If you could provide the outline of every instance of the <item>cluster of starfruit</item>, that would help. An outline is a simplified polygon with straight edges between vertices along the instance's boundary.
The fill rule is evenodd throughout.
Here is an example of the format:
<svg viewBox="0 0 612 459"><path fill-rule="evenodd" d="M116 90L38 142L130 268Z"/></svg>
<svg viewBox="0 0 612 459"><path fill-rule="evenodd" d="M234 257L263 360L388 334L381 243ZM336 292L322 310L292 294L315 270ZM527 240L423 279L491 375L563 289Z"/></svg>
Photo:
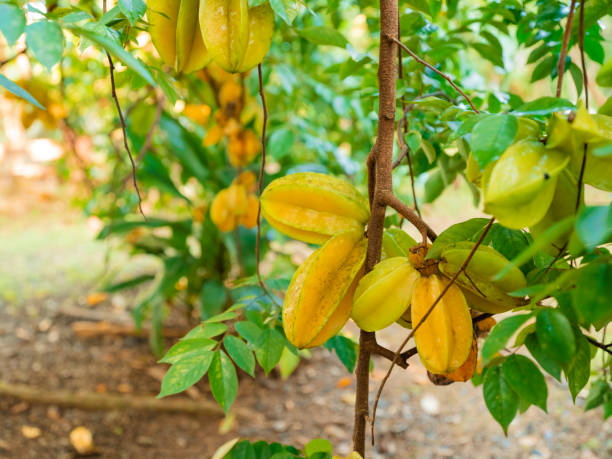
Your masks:
<svg viewBox="0 0 612 459"><path fill-rule="evenodd" d="M557 113L553 114L544 132L534 120L519 118L519 128L513 143L498 160L488 165L481 171L473 156L468 159L467 175L469 180L480 186L483 192L485 211L491 214L504 226L514 229L529 228L535 236L552 224L575 213L578 197L583 195L579 187L579 179L584 159L583 183L608 191L612 191L612 156L608 153L612 145L612 117L601 114L590 114L586 108L580 106L575 112L568 115ZM552 244L558 249L568 240L566 235Z"/></svg>
<svg viewBox="0 0 612 459"><path fill-rule="evenodd" d="M259 204L258 200L255 194L256 186L256 178L253 172L247 171L239 175L232 183L229 187L222 190L216 195L212 203L210 211L211 219L220 231L231 231L241 225L247 228L254 228L257 224L257 216Z"/></svg>
<svg viewBox="0 0 612 459"><path fill-rule="evenodd" d="M245 127L254 122L259 126L260 110L255 100L244 91L243 76L231 74L215 65L211 65L200 75L214 88L218 88L217 99L219 107L213 115L205 137L202 144L207 147L215 145L225 138L227 139L227 153L231 165L238 168L246 166L254 160L261 150L261 145L257 135L252 129ZM206 125L209 119L207 118L201 124Z"/></svg>
<svg viewBox="0 0 612 459"><path fill-rule="evenodd" d="M367 249L367 240L364 234L370 213L367 199L353 186L340 179L318 173L297 173L274 180L265 189L261 199L262 214L274 229L295 239L321 245L296 271L289 285L283 305L283 326L288 340L300 349L322 344L337 333L351 317L363 331L380 331L396 322L408 328L423 321L414 336L420 359L430 372L463 381L469 379L474 371L477 353L470 309L490 313L503 312L523 304L523 300L508 294L526 286L526 280L519 268L513 268L499 281L495 275L510 262L492 247L484 246L477 248L466 268L452 285L448 285L474 248L474 242L463 242L446 245L437 259L426 260L428 248L418 243L401 229L393 228L384 230L382 260L365 276L363 268ZM433 310L428 312L436 299L447 286L448 290Z"/></svg>
<svg viewBox="0 0 612 459"><path fill-rule="evenodd" d="M249 8L247 0L147 0L148 20L151 26L150 30L153 43L163 61L178 72L188 73L201 69L213 60L226 71L234 73L249 71L263 60L270 47L274 28L274 13L268 2Z"/></svg>

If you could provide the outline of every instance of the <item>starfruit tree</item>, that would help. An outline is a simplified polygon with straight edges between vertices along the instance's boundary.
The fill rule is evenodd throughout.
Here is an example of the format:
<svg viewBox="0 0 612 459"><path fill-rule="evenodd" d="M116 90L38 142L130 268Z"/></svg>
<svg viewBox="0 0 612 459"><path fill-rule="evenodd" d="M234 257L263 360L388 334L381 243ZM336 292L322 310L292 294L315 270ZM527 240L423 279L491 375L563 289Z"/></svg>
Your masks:
<svg viewBox="0 0 612 459"><path fill-rule="evenodd" d="M377 404L394 367L406 368L418 356L434 385L471 382L481 387L486 406L505 432L516 415L533 405L546 411L548 390L544 372L558 380L564 378L573 399L588 386L587 409L603 406L604 418L612 415L611 344L605 334L612 316L612 258L608 249L612 234L612 140L612 49L603 29L612 9L610 0L539 0L486 2L462 0L376 1L155 0L121 2L98 18L71 7L43 11L45 28L59 26L107 53L112 78L114 57L140 78L170 94L174 82L204 67L206 87L213 90L217 109L210 124L211 108L189 106L192 120L205 126L201 144L227 153L233 176L202 211L221 233L253 227L255 275L238 280L222 276L225 282L252 286L257 295L229 301L222 313L209 317L169 350L162 362L172 364L162 384L161 396L182 391L207 374L214 397L227 411L237 395L236 366L253 376L256 362L268 372L279 362L296 362L305 349L321 346L335 350L357 379L352 457L365 457L367 430L374 441ZM449 185L462 180L474 194L474 202L488 217L459 221L437 234L423 217L420 204L435 200ZM314 250L285 283L283 273L262 274L260 259L276 251L268 242L288 238L314 245ZM496 77L488 82L482 75L508 76L512 58L526 50L527 78L543 96L539 98ZM226 446L224 453L251 451L257 456L293 457L301 452L290 446L241 443ZM372 407L368 400L371 356L386 358L388 368ZM157 55L134 59L135 28L150 33ZM391 326L403 331L403 344L388 350L377 343L376 332ZM358 345L341 333L349 319L361 329ZM16 95L35 101L27 91L3 77L0 83ZM38 32L31 29L29 45L38 59L47 60L35 38ZM328 444L317 443L302 454L332 455ZM246 168L260 157L258 177ZM112 81L114 97L125 136L125 124ZM18 25L3 23L3 33L14 33ZM1 3L2 12L17 8L16 3ZM192 157L182 168L197 170Z"/></svg>

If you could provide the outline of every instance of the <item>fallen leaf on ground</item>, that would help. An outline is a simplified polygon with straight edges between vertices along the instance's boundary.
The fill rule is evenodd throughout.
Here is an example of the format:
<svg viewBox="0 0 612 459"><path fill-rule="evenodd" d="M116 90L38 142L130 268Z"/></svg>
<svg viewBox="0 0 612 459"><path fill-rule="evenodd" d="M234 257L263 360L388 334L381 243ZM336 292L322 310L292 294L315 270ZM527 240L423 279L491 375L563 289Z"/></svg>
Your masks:
<svg viewBox="0 0 612 459"><path fill-rule="evenodd" d="M92 307L103 302L107 300L109 296L108 293L102 292L95 292L87 295L86 300L87 305L91 307Z"/></svg>
<svg viewBox="0 0 612 459"><path fill-rule="evenodd" d="M352 378L347 376L348 377L344 377L338 380L337 387L340 388L344 388L349 386L352 384L353 380Z"/></svg>

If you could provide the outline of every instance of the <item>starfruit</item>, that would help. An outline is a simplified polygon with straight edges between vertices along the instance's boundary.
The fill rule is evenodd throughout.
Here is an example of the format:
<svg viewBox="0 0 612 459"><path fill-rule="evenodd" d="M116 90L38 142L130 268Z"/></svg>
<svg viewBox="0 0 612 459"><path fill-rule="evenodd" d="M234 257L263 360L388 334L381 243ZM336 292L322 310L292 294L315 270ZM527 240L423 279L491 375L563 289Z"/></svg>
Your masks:
<svg viewBox="0 0 612 459"><path fill-rule="evenodd" d="M351 317L362 330L373 332L384 329L399 319L409 307L415 284L420 275L418 271L412 266L407 257L394 257L382 261L375 266L373 270L366 274L359 282L355 292Z"/></svg>
<svg viewBox="0 0 612 459"><path fill-rule="evenodd" d="M249 201L246 190L243 185L233 184L231 186L219 192L215 197L211 205L210 214L211 212L211 219L220 231L232 231L238 225L240 217L246 213L249 208Z"/></svg>
<svg viewBox="0 0 612 459"><path fill-rule="evenodd" d="M147 0L148 11L147 17L151 27L150 32L153 43L161 58L167 65L171 66L178 72L189 73L200 69L207 65L211 59L203 40L198 19L199 0Z"/></svg>
<svg viewBox="0 0 612 459"><path fill-rule="evenodd" d="M431 372L437 374L451 373L463 365L468 358L472 345L473 328L471 318L467 302L458 286L452 284L419 328L415 330L414 338L419 356L424 366ZM417 280L411 302L411 320L414 327L419 323L448 284L449 280L437 275L426 277L421 277Z"/></svg>
<svg viewBox="0 0 612 459"><path fill-rule="evenodd" d="M509 228L518 229L538 223L545 215L552 201L558 175L569 162L569 156L558 150L548 149L539 142L531 140L522 140L509 147L495 164L484 188L485 211L495 216L500 223Z"/></svg>
<svg viewBox="0 0 612 459"><path fill-rule="evenodd" d="M461 287L467 301L473 309L490 313L500 313L522 305L524 301L520 298L509 296L508 293L525 287L527 283L525 276L518 268L513 266L503 278L498 280L494 277L510 263L503 255L491 247L481 245L475 251L467 266L457 278L456 282ZM452 244L442 251L438 268L440 272L449 277L455 276L475 246L475 243L466 241Z"/></svg>
<svg viewBox="0 0 612 459"><path fill-rule="evenodd" d="M305 242L320 244L326 241L331 236L350 230L363 230L369 218L369 207L367 199L352 185L342 180L329 175L307 172L288 175L272 181L263 192L261 199L262 213L272 227L286 235Z"/></svg>
<svg viewBox="0 0 612 459"><path fill-rule="evenodd" d="M578 185L576 177L566 168L559 176L552 203L543 219L535 225L529 228L531 234L536 239L549 228L556 223L576 213L576 205L578 198ZM559 252L568 241L573 228L571 228L564 234L559 236L556 240L552 241L545 249L551 256L557 256ZM584 193L580 193L582 204L584 201Z"/></svg>
<svg viewBox="0 0 612 459"><path fill-rule="evenodd" d="M247 72L260 63L268 52L271 43L274 27L274 12L268 2L249 8L247 0L200 0L200 11L199 15L204 41L213 60L226 71L234 73L241 72Z"/></svg>
<svg viewBox="0 0 612 459"><path fill-rule="evenodd" d="M383 237L381 258L384 259L395 257L408 257L411 248L417 245L417 242L406 232L398 228L390 228L384 230Z"/></svg>
<svg viewBox="0 0 612 459"><path fill-rule="evenodd" d="M367 243L362 230L352 230L334 236L312 254L295 272L287 291L282 310L283 327L287 338L292 344L299 348L315 347L324 343L341 329L349 318L352 306L353 296L366 255Z"/></svg>
<svg viewBox="0 0 612 459"><path fill-rule="evenodd" d="M466 361L458 368L454 371L450 373L445 374L444 377L452 381L459 382L465 382L470 380L474 374L476 369L478 356L478 343L475 335L472 340L472 346L468 357Z"/></svg>
<svg viewBox="0 0 612 459"><path fill-rule="evenodd" d="M569 167L574 175L578 177L582 168L583 159L585 153L584 146L587 145L585 167L583 177L583 182L606 191L612 191L612 155L606 154L601 155L599 151L609 148L612 144L612 117L602 114L590 114L584 106L579 106L570 121L560 114L554 113L549 122L547 147L560 149L568 153L571 159Z"/></svg>
<svg viewBox="0 0 612 459"><path fill-rule="evenodd" d="M490 172L494 166L495 163L490 163L482 170L473 154L471 151L467 159L466 170L466 177L468 181L478 186L482 186L482 177L490 175ZM538 140L541 131L540 126L536 121L526 118L518 118L518 128L514 140L516 142L526 139L533 140Z"/></svg>

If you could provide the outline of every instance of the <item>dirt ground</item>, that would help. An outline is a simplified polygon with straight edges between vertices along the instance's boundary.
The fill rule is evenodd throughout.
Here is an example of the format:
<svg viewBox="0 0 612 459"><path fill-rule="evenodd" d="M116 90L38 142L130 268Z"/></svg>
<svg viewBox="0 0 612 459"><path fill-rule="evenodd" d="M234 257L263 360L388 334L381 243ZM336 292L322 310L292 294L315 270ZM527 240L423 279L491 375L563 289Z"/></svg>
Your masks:
<svg viewBox="0 0 612 459"><path fill-rule="evenodd" d="M96 279L104 270L106 245L95 241L86 223L74 213L63 213L61 217L40 216L15 220L0 219L0 381L32 385L42 392L57 389L115 394L157 395L159 388L159 373L162 368L150 354L146 338L106 336L88 339L76 338L71 325L76 319L60 312L69 307L87 308L85 296L95 290ZM354 397L354 379L333 355L321 348L285 382L276 374L254 380L242 373L236 408L227 418L181 414L156 414L134 411L88 411L25 403L18 399L0 396L0 458L67 458L77 456L69 440L70 431L80 425L92 431L98 458L209 458L218 446L235 437L276 441L302 446L315 437L331 439L337 454L350 452ZM533 406L512 424L507 438L488 414L480 390L469 383L438 387L430 384L423 368L415 361L407 370L396 369L383 395L376 422L376 446L369 448L371 458L502 458L612 458L612 420L603 423L601 409L583 413L584 398L580 396L575 407L566 388L551 379L547 415ZM131 298L116 295L90 309L125 315ZM371 394L372 398L389 363L376 359L372 375ZM391 327L379 339L391 348L403 339L404 329ZM206 382L196 385L202 398L212 398ZM124 264L122 256L113 263Z"/></svg>

